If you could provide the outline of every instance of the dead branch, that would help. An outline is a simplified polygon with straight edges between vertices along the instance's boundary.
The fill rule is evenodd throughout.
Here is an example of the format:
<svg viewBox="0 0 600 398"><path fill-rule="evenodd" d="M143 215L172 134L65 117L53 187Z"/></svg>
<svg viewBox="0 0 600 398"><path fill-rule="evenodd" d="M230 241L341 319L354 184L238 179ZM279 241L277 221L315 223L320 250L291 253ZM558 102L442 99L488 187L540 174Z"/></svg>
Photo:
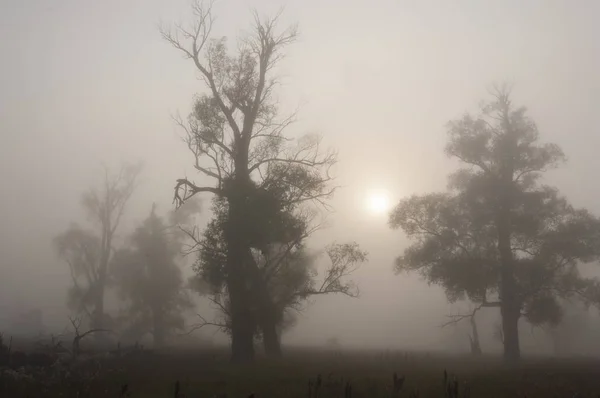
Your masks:
<svg viewBox="0 0 600 398"><path fill-rule="evenodd" d="M451 319L439 327L443 328L450 325L455 325L465 319L472 319L479 310L483 308L490 307L500 307L501 303L499 302L489 302L485 301L474 308L472 312L467 314L452 315L446 316Z"/></svg>
<svg viewBox="0 0 600 398"><path fill-rule="evenodd" d="M75 333L75 337L73 338L72 347L72 354L75 358L80 354L81 350L80 349L80 341L87 336L93 333L102 332L111 332L111 330L107 329L100 328L96 328L88 330L82 334L81 334L79 330L81 323L81 318L76 318L68 317L73 327Z"/></svg>
<svg viewBox="0 0 600 398"><path fill-rule="evenodd" d="M220 189L212 187L200 187L191 182L186 178L177 180L175 188L174 201L176 207L180 207L185 201L189 199L196 194L200 192L208 192L219 195L223 192ZM184 193L182 197L181 191Z"/></svg>
<svg viewBox="0 0 600 398"><path fill-rule="evenodd" d="M200 320L200 322L193 325L192 324L190 328L188 331L178 334L181 336L189 335L198 330L204 327L209 326L213 326L218 328L224 331L229 330L230 326L224 323L212 322L209 321L205 318L199 314L197 314L197 315Z"/></svg>

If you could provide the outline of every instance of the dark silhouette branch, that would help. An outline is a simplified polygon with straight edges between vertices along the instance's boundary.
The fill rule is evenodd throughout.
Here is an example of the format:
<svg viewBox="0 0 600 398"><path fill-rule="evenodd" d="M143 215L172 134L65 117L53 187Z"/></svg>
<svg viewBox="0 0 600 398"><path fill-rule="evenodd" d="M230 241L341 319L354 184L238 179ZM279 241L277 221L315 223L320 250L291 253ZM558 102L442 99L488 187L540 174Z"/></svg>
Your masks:
<svg viewBox="0 0 600 398"><path fill-rule="evenodd" d="M483 308L499 308L501 304L500 302L490 302L484 301L474 308L472 312L468 314L454 315L449 315L450 320L447 322L441 325L441 328L451 325L455 325L465 319L469 319L473 318L478 311Z"/></svg>
<svg viewBox="0 0 600 398"><path fill-rule="evenodd" d="M200 187L191 182L186 178L178 179L175 187L174 202L178 208L186 201L196 194L202 192L209 192L219 196L222 192L220 189L212 187ZM181 191L183 191L183 195L182 197Z"/></svg>

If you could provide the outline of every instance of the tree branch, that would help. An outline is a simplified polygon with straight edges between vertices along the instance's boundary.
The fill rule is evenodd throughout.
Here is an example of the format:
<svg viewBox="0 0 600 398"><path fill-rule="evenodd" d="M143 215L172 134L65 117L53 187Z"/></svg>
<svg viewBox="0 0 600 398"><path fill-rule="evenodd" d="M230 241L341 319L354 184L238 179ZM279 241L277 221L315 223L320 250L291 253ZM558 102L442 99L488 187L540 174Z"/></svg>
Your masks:
<svg viewBox="0 0 600 398"><path fill-rule="evenodd" d="M189 181L189 180L185 178L183 179L178 179L176 185L174 189L174 202L176 205L176 207L180 207L184 202L192 197L196 194L202 192L208 192L212 193L216 195L220 195L223 193L220 189L212 187L200 187ZM181 196L180 190L183 190L183 196Z"/></svg>
<svg viewBox="0 0 600 398"><path fill-rule="evenodd" d="M473 318L478 311L482 308L493 307L500 307L501 303L499 302L489 302L485 301L478 305L470 314L452 315L447 317L451 320L441 325L440 327L443 328L450 325L454 325L465 319Z"/></svg>

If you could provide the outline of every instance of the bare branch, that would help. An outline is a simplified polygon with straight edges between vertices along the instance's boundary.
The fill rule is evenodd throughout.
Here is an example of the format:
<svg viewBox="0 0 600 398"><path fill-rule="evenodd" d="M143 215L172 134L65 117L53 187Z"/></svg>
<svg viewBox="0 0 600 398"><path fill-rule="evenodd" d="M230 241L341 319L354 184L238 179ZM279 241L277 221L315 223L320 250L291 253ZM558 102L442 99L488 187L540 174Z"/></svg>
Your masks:
<svg viewBox="0 0 600 398"><path fill-rule="evenodd" d="M208 192L212 193L216 195L221 195L222 193L220 189L212 187L200 187L189 181L187 178L182 179L178 179L175 187L174 202L178 208L186 201L196 194L202 192ZM181 192L181 191L183 191L183 197Z"/></svg>
<svg viewBox="0 0 600 398"><path fill-rule="evenodd" d="M228 330L230 326L223 323L213 322L207 321L204 317L199 314L196 315L200 318L200 322L193 325L191 325L190 329L187 331L179 334L180 336L189 335L198 330L204 328L202 327L211 326L216 327L222 330Z"/></svg>
<svg viewBox="0 0 600 398"><path fill-rule="evenodd" d="M471 313L467 314L455 315L451 315L447 317L451 319L449 321L441 325L440 327L443 328L450 325L454 325L460 322L465 319L469 319L473 318L478 311L482 308L489 307L500 307L501 303L499 302L489 302L485 301L475 307Z"/></svg>

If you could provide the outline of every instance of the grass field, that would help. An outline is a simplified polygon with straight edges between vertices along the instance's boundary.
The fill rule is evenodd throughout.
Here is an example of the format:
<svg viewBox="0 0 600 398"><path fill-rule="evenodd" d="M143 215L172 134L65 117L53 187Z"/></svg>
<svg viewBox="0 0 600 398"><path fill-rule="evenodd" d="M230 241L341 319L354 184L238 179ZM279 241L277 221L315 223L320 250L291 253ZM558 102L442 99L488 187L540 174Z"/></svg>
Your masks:
<svg viewBox="0 0 600 398"><path fill-rule="evenodd" d="M78 370L55 378L52 383L45 383L42 374L31 371L31 377L15 377L14 373L2 373L0 397L120 397L177 398L241 397L309 397L452 397L453 391L448 391L448 386L458 389L458 397L492 398L497 397L600 397L600 361L579 359L564 360L550 359L528 359L515 368L508 368L497 358L472 358L435 354L374 351L350 351L336 352L313 349L287 349L285 358L277 361L260 359L252 366L234 366L229 363L226 349L155 352L144 351L124 357L98 359L79 365ZM405 382L397 381L394 392L394 373Z"/></svg>

